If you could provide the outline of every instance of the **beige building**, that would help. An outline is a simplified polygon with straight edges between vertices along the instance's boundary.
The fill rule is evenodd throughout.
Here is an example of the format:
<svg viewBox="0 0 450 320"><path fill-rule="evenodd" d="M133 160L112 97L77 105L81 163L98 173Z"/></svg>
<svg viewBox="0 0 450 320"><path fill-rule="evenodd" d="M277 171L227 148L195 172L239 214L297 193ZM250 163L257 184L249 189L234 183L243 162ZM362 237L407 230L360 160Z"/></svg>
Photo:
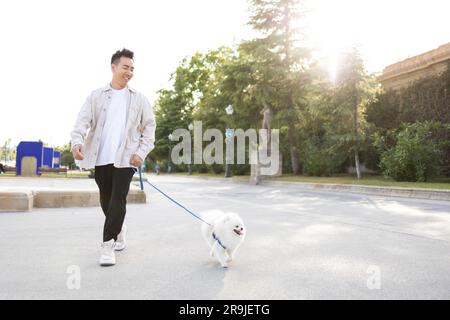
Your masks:
<svg viewBox="0 0 450 320"><path fill-rule="evenodd" d="M413 82L420 79L440 74L446 71L450 62L450 42L435 49L388 66L384 69L382 74L379 79L385 89L399 90L400 89L408 86Z"/></svg>

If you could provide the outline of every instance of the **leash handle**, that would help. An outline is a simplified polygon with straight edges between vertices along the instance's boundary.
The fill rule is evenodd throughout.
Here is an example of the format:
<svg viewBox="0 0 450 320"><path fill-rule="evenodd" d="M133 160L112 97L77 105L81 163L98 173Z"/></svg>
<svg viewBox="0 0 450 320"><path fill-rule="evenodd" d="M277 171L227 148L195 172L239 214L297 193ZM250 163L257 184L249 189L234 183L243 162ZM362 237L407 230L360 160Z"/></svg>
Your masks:
<svg viewBox="0 0 450 320"><path fill-rule="evenodd" d="M211 224L205 221L198 216L194 213L176 201L166 194L161 190L148 181L148 179L146 179L146 182L155 189L171 201L182 208L189 213L201 221L211 226L212 226Z"/></svg>

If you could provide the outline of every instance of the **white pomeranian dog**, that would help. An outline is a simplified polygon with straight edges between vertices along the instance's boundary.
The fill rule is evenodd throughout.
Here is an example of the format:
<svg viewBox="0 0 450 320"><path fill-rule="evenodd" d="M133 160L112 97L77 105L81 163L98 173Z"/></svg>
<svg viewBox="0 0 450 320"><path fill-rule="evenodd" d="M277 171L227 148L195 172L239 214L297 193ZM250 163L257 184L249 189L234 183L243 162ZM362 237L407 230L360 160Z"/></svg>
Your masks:
<svg viewBox="0 0 450 320"><path fill-rule="evenodd" d="M211 210L202 214L202 219L210 224L202 223L201 229L204 238L211 249L210 254L220 262L221 266L226 268L233 259L235 253L244 240L246 232L243 221L236 213L228 212L223 212L219 210Z"/></svg>

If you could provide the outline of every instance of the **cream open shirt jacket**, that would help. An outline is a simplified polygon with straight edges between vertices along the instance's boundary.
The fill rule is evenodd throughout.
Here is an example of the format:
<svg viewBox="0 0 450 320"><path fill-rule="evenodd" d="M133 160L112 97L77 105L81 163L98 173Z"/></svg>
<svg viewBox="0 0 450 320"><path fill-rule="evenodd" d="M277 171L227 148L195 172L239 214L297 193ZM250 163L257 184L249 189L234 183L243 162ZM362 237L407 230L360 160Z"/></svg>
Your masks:
<svg viewBox="0 0 450 320"><path fill-rule="evenodd" d="M125 133L125 138L120 145L115 157L114 166L119 168L128 167L133 167L130 163L131 156L136 153L143 161L154 146L156 124L152 107L147 99L144 95L129 87L127 87L130 93L127 108L127 115ZM82 150L85 159L80 161L79 166L87 169L94 168L96 163L102 132L106 119L107 109L110 103L112 96L112 90L109 84L107 86L93 91L88 97L79 114L73 130L71 133L71 140L72 150L77 145L82 145Z"/></svg>

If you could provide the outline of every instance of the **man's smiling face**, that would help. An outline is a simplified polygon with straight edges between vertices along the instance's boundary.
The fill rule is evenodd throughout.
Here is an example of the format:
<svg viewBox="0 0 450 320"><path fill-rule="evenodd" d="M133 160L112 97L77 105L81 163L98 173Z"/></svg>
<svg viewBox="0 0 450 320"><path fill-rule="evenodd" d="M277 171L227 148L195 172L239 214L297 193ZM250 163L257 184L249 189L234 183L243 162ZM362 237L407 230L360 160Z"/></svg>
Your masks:
<svg viewBox="0 0 450 320"><path fill-rule="evenodd" d="M118 63L116 64L112 63L111 67L113 74L113 82L117 83L122 88L126 86L133 76L134 72L134 67L133 60L129 58L125 57L121 57Z"/></svg>

